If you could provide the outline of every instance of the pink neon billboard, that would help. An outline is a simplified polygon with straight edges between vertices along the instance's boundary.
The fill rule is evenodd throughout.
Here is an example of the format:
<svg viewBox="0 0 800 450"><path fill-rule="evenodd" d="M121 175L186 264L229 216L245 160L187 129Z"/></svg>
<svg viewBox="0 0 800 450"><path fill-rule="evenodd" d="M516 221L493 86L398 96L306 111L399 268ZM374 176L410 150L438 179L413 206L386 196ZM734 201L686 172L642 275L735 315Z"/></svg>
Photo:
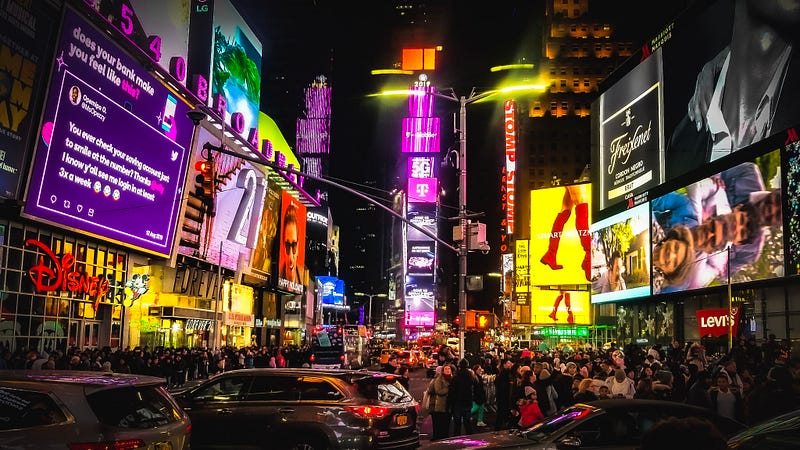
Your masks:
<svg viewBox="0 0 800 450"><path fill-rule="evenodd" d="M408 170L407 174L408 178L433 178L434 174L435 158L426 156L424 157L420 156L408 157Z"/></svg>
<svg viewBox="0 0 800 450"><path fill-rule="evenodd" d="M402 119L402 144L401 149L403 153L438 153L440 150L440 119L437 117L407 117Z"/></svg>
<svg viewBox="0 0 800 450"><path fill-rule="evenodd" d="M408 203L435 203L437 200L437 178L408 178Z"/></svg>
<svg viewBox="0 0 800 450"><path fill-rule="evenodd" d="M419 326L430 327L434 326L435 316L435 311L405 311L405 326Z"/></svg>

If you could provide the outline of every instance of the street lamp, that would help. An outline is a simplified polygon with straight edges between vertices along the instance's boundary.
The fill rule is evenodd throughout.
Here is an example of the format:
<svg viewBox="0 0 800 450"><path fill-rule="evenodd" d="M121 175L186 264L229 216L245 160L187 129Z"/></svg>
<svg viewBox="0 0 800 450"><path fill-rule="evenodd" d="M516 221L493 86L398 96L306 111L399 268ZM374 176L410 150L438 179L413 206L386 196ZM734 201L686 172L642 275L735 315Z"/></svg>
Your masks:
<svg viewBox="0 0 800 450"><path fill-rule="evenodd" d="M534 84L530 85L517 85L490 90L478 93L473 88L468 96L458 96L452 88L449 95L436 92L413 90L395 90L382 92L378 95L403 95L407 96L414 95L419 96L430 95L450 101L459 103L459 120L458 124L459 138L459 146L457 170L459 171L459 203L457 219L459 223L461 239L457 248L459 260L458 291L459 316L461 325L466 323L467 299L466 285L467 271L467 255L469 251L468 236L469 218L477 216L468 214L466 193L467 189L466 138L466 106L497 94L530 91L543 91L547 87L541 84ZM463 325L459 328L459 347L463 356L465 349L465 333Z"/></svg>
<svg viewBox="0 0 800 450"><path fill-rule="evenodd" d="M369 297L369 307L368 324L371 328L372 322L372 301L374 297L385 298L389 296L384 293L380 293L370 294L359 292L354 292L354 295L358 296L362 296Z"/></svg>

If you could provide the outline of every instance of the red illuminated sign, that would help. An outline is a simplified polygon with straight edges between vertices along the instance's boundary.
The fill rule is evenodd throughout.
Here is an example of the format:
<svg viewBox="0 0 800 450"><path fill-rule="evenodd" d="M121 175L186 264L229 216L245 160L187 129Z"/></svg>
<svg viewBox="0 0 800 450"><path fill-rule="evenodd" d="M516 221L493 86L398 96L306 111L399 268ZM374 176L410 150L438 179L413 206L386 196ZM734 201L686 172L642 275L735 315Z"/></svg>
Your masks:
<svg viewBox="0 0 800 450"><path fill-rule="evenodd" d="M507 100L504 104L504 122L505 144L505 165L503 177L504 192L503 197L503 204L506 215L506 230L508 234L514 234L514 220L515 204L514 200L515 192L515 181L516 159L515 104L514 100Z"/></svg>
<svg viewBox="0 0 800 450"><path fill-rule="evenodd" d="M717 337L728 334L729 330L729 320L733 319L732 332L733 336L737 335L738 329L739 307L733 307L729 317L729 310L726 308L703 310L696 311L700 333L701 336L712 335Z"/></svg>
<svg viewBox="0 0 800 450"><path fill-rule="evenodd" d="M105 277L91 276L86 273L74 270L75 258L72 253L66 253L59 259L48 246L38 240L28 239L25 245L37 247L45 254L39 256L38 263L28 269L28 274L35 287L36 292L49 292L62 290L77 294L87 295L94 300L93 306L96 311L101 300L106 297L109 291L109 282Z"/></svg>

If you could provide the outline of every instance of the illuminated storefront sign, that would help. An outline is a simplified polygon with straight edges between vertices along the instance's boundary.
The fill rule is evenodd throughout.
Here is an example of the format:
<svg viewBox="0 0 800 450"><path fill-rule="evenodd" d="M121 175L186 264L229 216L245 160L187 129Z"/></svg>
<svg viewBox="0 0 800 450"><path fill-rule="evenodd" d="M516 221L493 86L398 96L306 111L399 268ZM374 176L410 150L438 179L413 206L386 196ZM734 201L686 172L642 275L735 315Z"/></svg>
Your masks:
<svg viewBox="0 0 800 450"><path fill-rule="evenodd" d="M96 312L99 303L106 297L110 290L109 282L106 277L92 276L84 272L79 272L75 267L77 258L71 253L66 253L59 259L50 248L40 241L28 239L25 246L37 247L45 255L40 255L36 264L28 268L28 276L33 283L36 292L66 291L75 294L84 295L94 300L93 306Z"/></svg>
<svg viewBox="0 0 800 450"><path fill-rule="evenodd" d="M589 338L589 331L588 327L549 327L540 329L537 333L545 337L566 337Z"/></svg>
<svg viewBox="0 0 800 450"><path fill-rule="evenodd" d="M733 337L738 334L738 324L740 311L739 307L733 307L730 312L727 308L700 310L696 311L700 333L701 336L712 335L718 337L729 334L730 319L733 321L732 328Z"/></svg>

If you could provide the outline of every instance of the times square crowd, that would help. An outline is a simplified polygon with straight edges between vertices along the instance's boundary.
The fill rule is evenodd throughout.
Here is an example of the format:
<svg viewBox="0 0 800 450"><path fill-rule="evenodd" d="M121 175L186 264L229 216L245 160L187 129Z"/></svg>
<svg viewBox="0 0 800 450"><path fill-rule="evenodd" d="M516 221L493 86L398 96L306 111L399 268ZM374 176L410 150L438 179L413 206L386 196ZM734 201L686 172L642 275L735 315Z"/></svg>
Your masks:
<svg viewBox="0 0 800 450"><path fill-rule="evenodd" d="M607 398L651 399L683 402L703 407L746 424L754 424L800 407L800 357L792 357L788 341L778 341L772 335L759 347L753 339L736 341L728 354L710 356L700 342L672 342L671 346L642 348L632 343L621 350L612 342L608 348L596 349L586 346L574 350L568 346L556 349L505 349L500 344L477 355L468 354L462 359L446 344L437 347L438 365L421 401L432 417L432 441L453 435L471 434L478 428L493 426L495 430L523 427L575 403ZM168 387L179 387L191 381L204 379L228 370L267 367L309 367L310 345L289 345L280 346L223 347L219 349L193 348L138 347L115 350L108 348L53 350L1 350L0 369L73 370L145 374L164 378ZM401 367L393 356L379 370L398 374L407 388L408 367Z"/></svg>
<svg viewBox="0 0 800 450"><path fill-rule="evenodd" d="M800 407L800 358L792 357L788 340L778 341L772 335L760 346L752 339L739 339L726 354L708 355L702 343L673 341L671 345L643 348L633 344L620 349L613 342L608 348L573 350L568 347L560 349L513 349L506 351L500 345L478 357L467 355L461 360L445 347L439 348L440 362L422 400L431 415L433 431L431 440L472 433L478 428L493 426L495 430L526 427L562 408L581 402L613 398L661 400L686 403L702 407L742 423L752 425ZM484 423L484 413L492 411L494 424Z"/></svg>

